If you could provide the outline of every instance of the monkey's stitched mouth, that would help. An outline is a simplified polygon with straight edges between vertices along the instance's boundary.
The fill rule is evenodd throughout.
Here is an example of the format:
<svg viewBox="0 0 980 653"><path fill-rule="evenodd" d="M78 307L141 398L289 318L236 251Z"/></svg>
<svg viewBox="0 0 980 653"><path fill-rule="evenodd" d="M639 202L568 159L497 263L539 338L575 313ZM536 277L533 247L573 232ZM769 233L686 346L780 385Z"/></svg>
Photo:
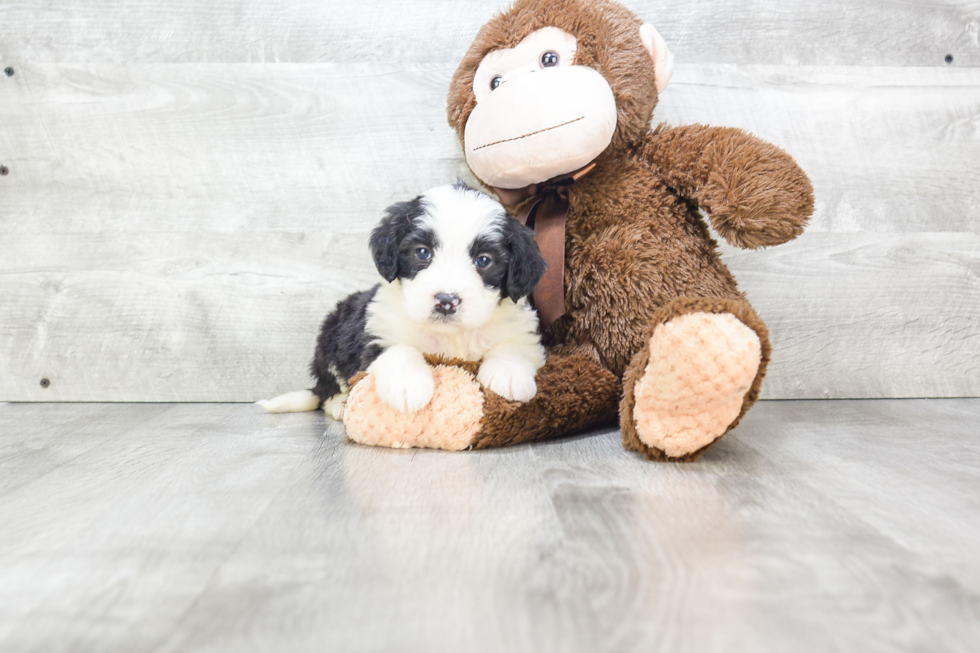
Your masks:
<svg viewBox="0 0 980 653"><path fill-rule="evenodd" d="M493 146L522 139L538 134L556 129L579 121L585 119L585 115L554 126L549 127L525 134L521 136L505 139L490 143L474 148L473 152Z"/></svg>

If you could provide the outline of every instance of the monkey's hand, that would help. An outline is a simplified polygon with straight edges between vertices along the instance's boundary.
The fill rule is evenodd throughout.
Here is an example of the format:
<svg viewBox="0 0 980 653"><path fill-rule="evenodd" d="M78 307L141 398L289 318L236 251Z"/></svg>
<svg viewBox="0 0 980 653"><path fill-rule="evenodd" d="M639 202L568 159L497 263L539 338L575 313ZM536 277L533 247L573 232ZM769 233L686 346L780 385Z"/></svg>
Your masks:
<svg viewBox="0 0 980 653"><path fill-rule="evenodd" d="M667 185L705 210L715 230L731 244L745 248L755 248L780 244L799 236L811 215L814 207L812 185L804 172L786 152L739 129L692 125L675 128L659 127L643 141L639 153Z"/></svg>

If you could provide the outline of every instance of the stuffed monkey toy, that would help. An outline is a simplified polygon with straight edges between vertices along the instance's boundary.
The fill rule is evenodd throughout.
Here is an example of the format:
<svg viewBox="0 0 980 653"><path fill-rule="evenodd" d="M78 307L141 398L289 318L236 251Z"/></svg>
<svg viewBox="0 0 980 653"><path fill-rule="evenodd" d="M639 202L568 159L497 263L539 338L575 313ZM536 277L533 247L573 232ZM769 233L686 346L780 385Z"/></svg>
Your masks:
<svg viewBox="0 0 980 653"><path fill-rule="evenodd" d="M619 422L625 447L655 460L692 461L737 424L757 399L771 350L767 330L722 262L699 208L720 236L738 247L757 248L780 244L800 235L813 210L812 184L790 155L738 129L704 126L649 126L654 108L671 75L674 60L658 32L621 5L603 0L520 0L482 27L453 77L448 96L448 120L460 138L469 168L516 216L532 226L550 268L533 294L549 359L537 376L538 394L528 403L507 402L475 380L476 362L433 360L436 389L431 403L417 414L401 414L378 400L370 375L354 377L344 417L349 438L362 444L456 450L512 445Z"/></svg>

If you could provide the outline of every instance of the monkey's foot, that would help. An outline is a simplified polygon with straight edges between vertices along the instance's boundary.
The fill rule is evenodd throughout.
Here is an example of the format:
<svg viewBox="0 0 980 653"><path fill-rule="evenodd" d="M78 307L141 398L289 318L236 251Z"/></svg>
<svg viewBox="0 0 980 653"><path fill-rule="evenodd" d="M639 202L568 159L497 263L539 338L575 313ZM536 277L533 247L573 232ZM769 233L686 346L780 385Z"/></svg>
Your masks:
<svg viewBox="0 0 980 653"><path fill-rule="evenodd" d="M763 362L762 345L758 333L734 315L726 312L688 312L655 326L646 348L636 356L646 358L635 362L643 365L631 366L635 381L632 385L632 415L621 414L626 447L642 451L653 459L693 459L730 429L759 392L757 385L751 398L747 397Z"/></svg>
<svg viewBox="0 0 980 653"><path fill-rule="evenodd" d="M363 375L354 379L343 412L343 419L349 439L364 445L397 448L430 448L457 451L466 449L472 445L484 418L484 397L479 384L471 373L461 367L438 365L433 368L434 394L428 405L414 413L402 413L381 400L377 394L373 375Z"/></svg>

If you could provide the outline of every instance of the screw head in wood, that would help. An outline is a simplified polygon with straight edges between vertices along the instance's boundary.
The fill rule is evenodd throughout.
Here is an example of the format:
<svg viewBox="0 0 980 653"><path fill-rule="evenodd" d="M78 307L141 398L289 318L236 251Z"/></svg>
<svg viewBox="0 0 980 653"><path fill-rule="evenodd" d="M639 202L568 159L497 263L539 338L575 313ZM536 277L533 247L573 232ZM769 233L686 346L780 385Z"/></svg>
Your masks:
<svg viewBox="0 0 980 653"><path fill-rule="evenodd" d="M10 67L6 67L4 70L4 74L8 77L12 77L15 73L14 68Z"/></svg>
<svg viewBox="0 0 980 653"><path fill-rule="evenodd" d="M944 59L947 64L949 64L953 62L954 58L952 54L947 54Z"/></svg>
<svg viewBox="0 0 980 653"><path fill-rule="evenodd" d="M49 387L51 383L49 379L47 378L41 378L40 383L41 387L45 389Z"/></svg>
<svg viewBox="0 0 980 653"><path fill-rule="evenodd" d="M3 165L0 165L0 175L5 176L9 174L9 170L7 166Z"/></svg>

